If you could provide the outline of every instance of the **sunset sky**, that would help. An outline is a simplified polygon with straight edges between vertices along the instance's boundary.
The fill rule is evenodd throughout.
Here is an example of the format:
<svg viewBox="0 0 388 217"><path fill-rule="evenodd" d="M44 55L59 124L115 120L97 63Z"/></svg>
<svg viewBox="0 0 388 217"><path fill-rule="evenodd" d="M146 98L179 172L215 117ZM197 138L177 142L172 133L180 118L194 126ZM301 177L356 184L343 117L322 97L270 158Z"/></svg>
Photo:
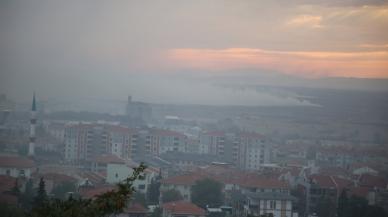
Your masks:
<svg viewBox="0 0 388 217"><path fill-rule="evenodd" d="M257 71L258 74L272 73L303 78L349 77L360 78L388 78L388 2L383 0L264 0L241 1L221 0L121 1L4 1L0 2L0 35L2 91L6 92L18 85L27 86L29 90L41 85L42 78L49 79L52 86L67 89L61 84L79 79L92 86L97 86L103 82L122 83L132 75L156 74L158 76L181 73L193 76L197 73L220 74L232 71L238 72L242 70ZM97 77L97 81L90 81L87 77ZM45 90L53 87L45 84Z"/></svg>

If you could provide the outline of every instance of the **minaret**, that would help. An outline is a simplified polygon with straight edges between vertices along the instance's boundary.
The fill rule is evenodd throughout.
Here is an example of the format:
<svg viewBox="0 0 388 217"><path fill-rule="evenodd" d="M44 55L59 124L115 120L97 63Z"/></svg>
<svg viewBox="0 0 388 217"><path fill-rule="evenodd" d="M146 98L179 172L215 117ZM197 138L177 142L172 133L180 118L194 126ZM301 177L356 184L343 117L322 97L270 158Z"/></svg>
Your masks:
<svg viewBox="0 0 388 217"><path fill-rule="evenodd" d="M33 95L32 108L31 107L30 125L30 137L28 153L29 156L34 156L35 141L36 139L35 135L36 121L36 105L35 92Z"/></svg>

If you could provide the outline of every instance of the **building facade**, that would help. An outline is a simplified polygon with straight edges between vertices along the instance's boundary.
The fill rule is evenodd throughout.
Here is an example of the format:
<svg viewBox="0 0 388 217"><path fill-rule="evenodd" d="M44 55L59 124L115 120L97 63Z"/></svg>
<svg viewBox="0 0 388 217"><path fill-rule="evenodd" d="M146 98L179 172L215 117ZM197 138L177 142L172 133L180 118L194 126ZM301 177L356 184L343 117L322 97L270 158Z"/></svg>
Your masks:
<svg viewBox="0 0 388 217"><path fill-rule="evenodd" d="M261 165L270 163L272 150L270 145L266 139L261 134L249 132L230 133L226 133L221 131L211 131L209 132L205 132L200 135L200 149L201 153L206 153L218 156L223 157L224 161L232 164L242 169L249 170L258 170Z"/></svg>
<svg viewBox="0 0 388 217"><path fill-rule="evenodd" d="M293 211L293 204L296 200L296 198L288 194L273 192L268 192L266 193L252 193L248 194L247 199L248 197L247 204L247 213L255 216L259 216L271 214L275 217L298 217L297 213Z"/></svg>

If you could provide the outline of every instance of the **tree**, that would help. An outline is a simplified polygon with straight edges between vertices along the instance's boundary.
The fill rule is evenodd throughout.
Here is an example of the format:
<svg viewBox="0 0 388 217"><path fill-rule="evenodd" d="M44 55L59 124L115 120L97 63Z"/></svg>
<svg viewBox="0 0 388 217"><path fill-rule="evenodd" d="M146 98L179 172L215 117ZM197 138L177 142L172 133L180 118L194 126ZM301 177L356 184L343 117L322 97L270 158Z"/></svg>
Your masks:
<svg viewBox="0 0 388 217"><path fill-rule="evenodd" d="M150 180L152 181L148 188L147 195L147 199L150 204L158 204L159 200L160 192L160 183L159 178L158 178Z"/></svg>
<svg viewBox="0 0 388 217"><path fill-rule="evenodd" d="M366 217L366 210L368 206L368 203L366 199L361 197L355 196L351 196L348 202L348 204L345 216L348 217Z"/></svg>
<svg viewBox="0 0 388 217"><path fill-rule="evenodd" d="M222 184L214 180L210 179L204 179L198 181L192 186L191 191L191 198L193 203L203 208L206 208L206 206L213 207L218 207L223 204L224 196L223 198L222 189Z"/></svg>
<svg viewBox="0 0 388 217"><path fill-rule="evenodd" d="M22 207L27 210L30 210L32 208L31 204L32 206L33 196L34 198L33 184L32 179L29 179L26 184L24 193L22 195L21 193L20 202Z"/></svg>
<svg viewBox="0 0 388 217"><path fill-rule="evenodd" d="M387 217L388 215L382 207L374 206L368 206L366 212L365 216L383 217Z"/></svg>
<svg viewBox="0 0 388 217"><path fill-rule="evenodd" d="M24 212L21 208L4 203L1 203L0 206L0 212L2 217L24 217L26 216Z"/></svg>
<svg viewBox="0 0 388 217"><path fill-rule="evenodd" d="M317 206L316 211L319 217L334 217L336 213L335 214L336 210L335 209L336 207L335 203L331 198L327 197L322 197L318 203Z"/></svg>
<svg viewBox="0 0 388 217"><path fill-rule="evenodd" d="M174 201L182 200L183 198L179 191L175 190L176 189L173 189L163 192L162 197L162 202L165 203L169 202Z"/></svg>
<svg viewBox="0 0 388 217"><path fill-rule="evenodd" d="M74 192L76 191L76 187L74 183L70 182L63 182L58 185L59 186L54 187L51 193L53 194L55 198L61 199L65 199L68 192Z"/></svg>
<svg viewBox="0 0 388 217"><path fill-rule="evenodd" d="M54 217L65 217L69 216L74 217L93 217L106 216L119 213L123 210L128 203L135 190L133 182L138 179L144 179L144 175L143 172L146 168L144 164L140 164L140 166L133 169L132 175L127 178L122 182L117 184L117 188L98 196L94 199L74 199L71 197L67 200L49 199L38 206L34 207L30 213L31 217L49 216Z"/></svg>
<svg viewBox="0 0 388 217"><path fill-rule="evenodd" d="M40 179L39 186L38 188L36 197L34 199L34 204L35 206L39 206L43 204L45 201L46 203L47 198L47 194L45 188L45 182L42 176Z"/></svg>
<svg viewBox="0 0 388 217"><path fill-rule="evenodd" d="M387 217L387 214L382 207L368 205L368 201L364 198L356 196L353 195L352 197L348 198L345 199L345 193L342 192L339 199L338 203L337 216L340 217L376 217Z"/></svg>
<svg viewBox="0 0 388 217"><path fill-rule="evenodd" d="M346 213L348 205L348 199L346 189L343 189L338 200L337 215L339 217L346 217Z"/></svg>

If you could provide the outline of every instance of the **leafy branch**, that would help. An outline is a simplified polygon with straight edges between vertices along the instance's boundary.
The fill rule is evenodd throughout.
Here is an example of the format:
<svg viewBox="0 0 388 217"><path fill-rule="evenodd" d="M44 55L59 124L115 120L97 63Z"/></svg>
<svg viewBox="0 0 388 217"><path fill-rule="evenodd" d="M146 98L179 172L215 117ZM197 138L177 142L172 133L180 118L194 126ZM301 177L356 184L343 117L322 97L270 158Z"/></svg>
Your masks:
<svg viewBox="0 0 388 217"><path fill-rule="evenodd" d="M68 200L48 199L39 206L33 208L30 214L31 217L38 217L42 216L53 217L96 217L114 215L123 211L135 191L136 191L133 185L134 181L138 179L144 179L144 171L146 167L142 162L137 168L133 168L133 174L123 181L117 184L117 188L100 195L93 199L73 199L71 196Z"/></svg>

